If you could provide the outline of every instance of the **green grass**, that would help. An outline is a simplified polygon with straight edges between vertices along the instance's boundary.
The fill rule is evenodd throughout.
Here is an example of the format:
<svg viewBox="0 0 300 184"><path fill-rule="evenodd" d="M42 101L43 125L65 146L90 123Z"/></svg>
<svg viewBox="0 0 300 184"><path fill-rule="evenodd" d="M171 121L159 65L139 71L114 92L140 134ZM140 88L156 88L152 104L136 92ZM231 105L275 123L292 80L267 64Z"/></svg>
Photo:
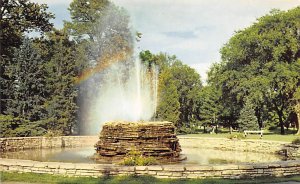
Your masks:
<svg viewBox="0 0 300 184"><path fill-rule="evenodd" d="M297 138L300 138L300 135L294 135L292 131L288 131L286 135L283 135L279 134L277 130L274 131L264 130L264 132L262 140L282 141L287 142L291 142ZM203 137L222 138L227 138L231 135L228 131L224 130L220 133L216 134L211 134L207 133L205 134L203 133L195 134L179 135L179 137ZM258 134L249 134L246 139L260 139L260 135ZM238 134L237 133L237 132L233 132L232 134Z"/></svg>
<svg viewBox="0 0 300 184"><path fill-rule="evenodd" d="M234 180L224 179L158 179L154 177L150 176L126 176L104 177L99 178L83 177L70 177L58 176L46 174L22 173L16 173L0 172L1 177L1 181L9 181L20 182L54 184L52 183L61 184L120 184L146 184L150 183L155 184L237 184L268 183L274 183L290 181L296 181L300 182L300 175L291 177L279 178L271 177L273 178L269 178L263 177L265 178L249 179Z"/></svg>

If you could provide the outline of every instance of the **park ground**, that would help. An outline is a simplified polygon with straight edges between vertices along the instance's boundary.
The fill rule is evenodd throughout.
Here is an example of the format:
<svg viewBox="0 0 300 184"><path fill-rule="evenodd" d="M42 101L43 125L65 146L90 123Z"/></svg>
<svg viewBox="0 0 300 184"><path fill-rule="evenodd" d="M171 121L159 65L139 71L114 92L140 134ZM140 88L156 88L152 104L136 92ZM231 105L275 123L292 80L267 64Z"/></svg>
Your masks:
<svg viewBox="0 0 300 184"><path fill-rule="evenodd" d="M146 184L150 183L157 184L241 184L264 183L270 183L291 184L300 183L300 172L298 176L289 177L282 177L278 178L274 177L249 179L229 180L231 179L160 179L150 176L125 176L103 177L99 178L83 177L72 177L58 176L46 174L24 173L18 173L0 172L0 184L31 184L35 183L36 184L47 183L51 184L53 183L64 184L68 183L73 184L115 184ZM262 140L283 141L287 142L291 142L296 139L300 137L299 135L294 135L292 130L288 131L286 135L280 135L276 130L274 131L265 130ZM220 138L229 138L235 135L240 135L243 139L243 134L241 133L234 132L231 134L225 129L220 129L218 134L204 134L202 133L196 134L178 135L181 137L197 137ZM260 137L257 133L252 135L248 135L246 139L260 139Z"/></svg>
<svg viewBox="0 0 300 184"><path fill-rule="evenodd" d="M150 176L125 176L103 177L99 178L83 177L73 177L57 176L46 174L21 173L16 173L0 172L1 178L0 183L7 184L19 184L24 183L28 184L31 183L42 184L40 183L47 184L103 184L150 184L148 183L155 184L243 184L266 183L274 183L289 184L300 183L300 175L291 177L284 177L278 178L272 177L268 178L264 177L265 178L247 179L234 180L226 179L160 179Z"/></svg>
<svg viewBox="0 0 300 184"><path fill-rule="evenodd" d="M289 129L291 130L286 130L286 134L281 136L280 131L279 129L270 130L266 129L264 130L263 131L263 135L262 139L261 139L259 134L248 134L246 139L257 139L274 141L278 141L291 142L295 140L300 138L300 135L295 135L296 131L297 130ZM209 133L201 133L203 131L201 128L200 133L197 134L187 134L179 135L179 137L199 137L218 138L231 138L235 136L236 135L238 135L238 138L240 138L244 139L244 133L232 132L232 134L229 133L229 130L224 128L225 129L219 129L219 131L220 132L211 134Z"/></svg>

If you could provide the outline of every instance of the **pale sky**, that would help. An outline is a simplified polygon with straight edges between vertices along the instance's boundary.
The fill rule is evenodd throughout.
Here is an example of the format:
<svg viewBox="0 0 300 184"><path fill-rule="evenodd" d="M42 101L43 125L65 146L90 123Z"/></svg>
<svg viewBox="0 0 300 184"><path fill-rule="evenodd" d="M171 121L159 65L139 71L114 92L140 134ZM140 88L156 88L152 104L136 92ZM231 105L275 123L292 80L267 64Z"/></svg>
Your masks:
<svg viewBox="0 0 300 184"><path fill-rule="evenodd" d="M300 5L300 0L111 0L117 5L126 9L131 17L132 27L143 34L141 40L138 44L139 50L149 50L154 53L163 52L167 52L168 54L175 55L186 64L196 69L199 73L203 81L207 80L206 73L212 63L220 61L219 49L228 41L235 31L248 27L258 18L264 15L274 8L282 10L286 10ZM69 13L67 9L71 0L32 0L41 3L45 3L49 5L50 11L56 15L56 19L53 21L56 27L61 28L63 24L62 20L69 20Z"/></svg>

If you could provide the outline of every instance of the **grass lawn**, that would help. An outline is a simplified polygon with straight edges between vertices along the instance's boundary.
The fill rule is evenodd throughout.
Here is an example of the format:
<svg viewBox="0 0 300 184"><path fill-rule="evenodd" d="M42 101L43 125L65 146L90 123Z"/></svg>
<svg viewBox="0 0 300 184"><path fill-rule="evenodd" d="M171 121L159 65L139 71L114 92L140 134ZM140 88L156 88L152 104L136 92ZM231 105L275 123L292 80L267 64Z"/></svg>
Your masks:
<svg viewBox="0 0 300 184"><path fill-rule="evenodd" d="M108 184L167 184L213 184L233 184L268 183L274 183L290 181L295 181L300 182L300 175L286 178L270 178L246 179L239 180L219 179L158 179L154 177L150 176L126 176L104 177L99 178L83 177L71 177L57 176L46 174L22 173L16 173L0 172L2 182L5 181L23 182L34 183L51 183L64 184L68 183L73 184L101 184L99 183Z"/></svg>
<svg viewBox="0 0 300 184"><path fill-rule="evenodd" d="M291 142L297 138L300 138L300 135L294 135L292 131L287 131L287 134L285 135L281 135L278 131L274 131L264 130L264 132L262 140L266 140L279 141ZM207 133L205 134L203 133L195 134L179 135L179 137L207 137L224 138L228 138L230 135L228 131L224 130L222 130L221 133L215 134L211 134ZM246 139L260 139L260 135L258 134L250 134L249 136L248 134ZM234 134L238 134L235 132L231 133Z"/></svg>

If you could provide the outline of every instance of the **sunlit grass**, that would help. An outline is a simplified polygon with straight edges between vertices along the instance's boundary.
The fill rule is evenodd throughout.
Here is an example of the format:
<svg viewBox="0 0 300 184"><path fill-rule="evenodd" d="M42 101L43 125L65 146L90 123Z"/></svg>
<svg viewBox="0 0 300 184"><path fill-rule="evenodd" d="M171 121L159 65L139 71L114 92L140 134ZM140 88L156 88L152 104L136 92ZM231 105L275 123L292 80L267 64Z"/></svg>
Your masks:
<svg viewBox="0 0 300 184"><path fill-rule="evenodd" d="M146 176L148 175L140 176L125 176L103 177L98 178L86 177L72 177L58 176L47 174L22 173L16 173L0 172L2 182L4 181L23 182L36 183L55 184L53 183L62 184L103 184L147 184L151 183L156 184L239 184L250 183L248 184L255 183L271 183L291 181L300 181L300 175L286 178L264 177L265 178L249 179L234 180L224 179L159 179L152 176Z"/></svg>
<svg viewBox="0 0 300 184"><path fill-rule="evenodd" d="M278 141L291 142L296 139L299 138L300 138L300 135L296 135L292 134L296 131L290 130L288 132L287 130L285 135L281 135L278 130L271 131L267 130L264 130L263 137L262 139L261 139L259 134L249 134L246 139L266 140ZM227 138L231 135L228 130L224 129L222 129L220 133L216 134L203 133L195 134L179 135L179 137L203 137L222 138ZM233 132L232 134L237 134L237 132ZM242 134L244 133L239 133Z"/></svg>

